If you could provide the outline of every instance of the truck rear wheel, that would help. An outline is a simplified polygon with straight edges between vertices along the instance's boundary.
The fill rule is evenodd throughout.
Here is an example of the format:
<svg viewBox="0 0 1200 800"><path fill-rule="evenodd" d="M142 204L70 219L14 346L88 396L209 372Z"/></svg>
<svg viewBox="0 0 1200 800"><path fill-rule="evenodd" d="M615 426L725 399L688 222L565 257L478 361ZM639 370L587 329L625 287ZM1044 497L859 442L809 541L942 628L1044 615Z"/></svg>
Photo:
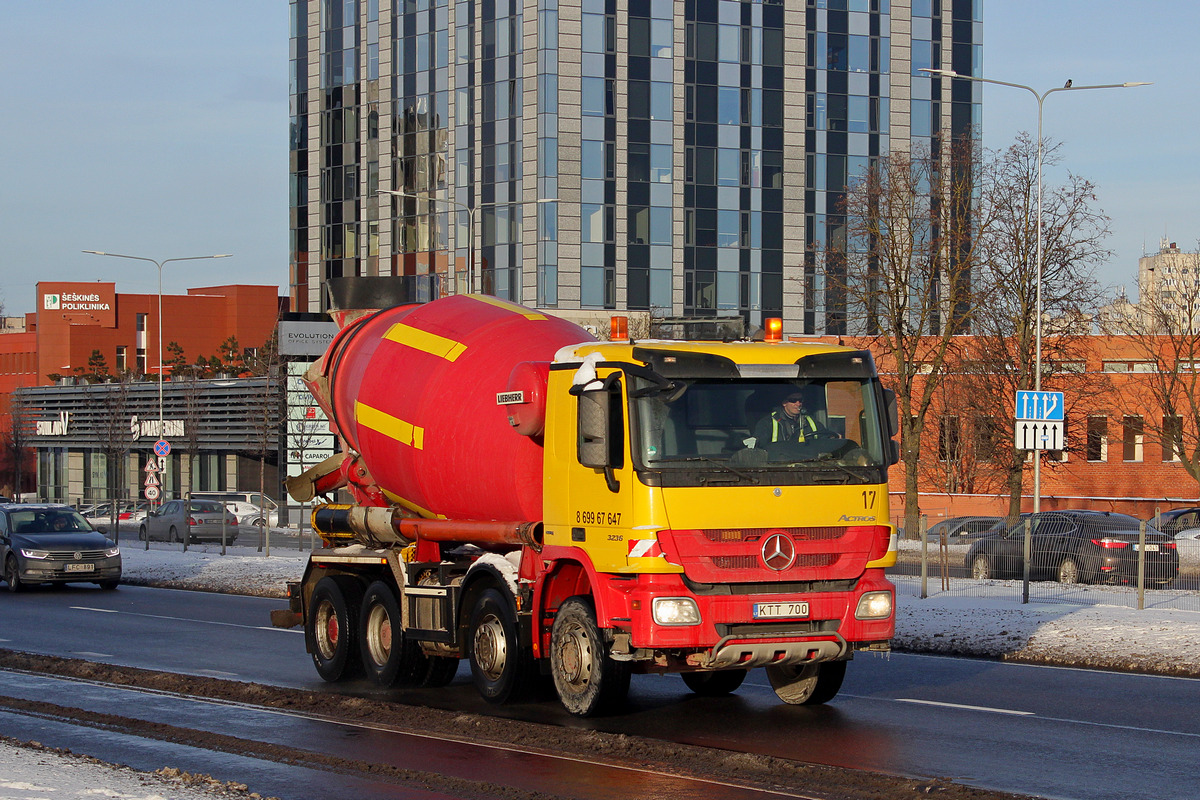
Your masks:
<svg viewBox="0 0 1200 800"><path fill-rule="evenodd" d="M795 666L766 666L767 677L778 697L786 703L794 705L815 705L825 703L833 699L839 691L845 676L847 661L829 661Z"/></svg>
<svg viewBox="0 0 1200 800"><path fill-rule="evenodd" d="M445 656L425 656L426 664L420 679L420 686L430 688L439 688L448 685L456 676L459 664L459 659Z"/></svg>
<svg viewBox="0 0 1200 800"><path fill-rule="evenodd" d="M479 595L470 615L467 639L468 658L476 688L484 699L493 703L504 703L520 698L527 686L531 658L520 645L518 622L509 602L496 588L488 588Z"/></svg>
<svg viewBox="0 0 1200 800"><path fill-rule="evenodd" d="M597 625L594 608L591 599L580 597L571 597L560 606L552 625L550 650L551 672L560 702L573 715L587 717L604 711L623 700L627 694L630 682L630 671L627 663L615 661L607 656L609 647Z"/></svg>
<svg viewBox="0 0 1200 800"><path fill-rule="evenodd" d="M362 663L369 679L381 688L389 688L397 684L411 686L420 684L427 668L426 659L419 647L404 636L398 600L391 586L383 581L375 581L368 588L362 602L358 631Z"/></svg>
<svg viewBox="0 0 1200 800"><path fill-rule="evenodd" d="M319 675L328 682L335 682L357 676L361 668L360 653L355 638L363 589L355 579L344 576L326 576L318 582L311 596L306 622L306 635L308 647Z"/></svg>

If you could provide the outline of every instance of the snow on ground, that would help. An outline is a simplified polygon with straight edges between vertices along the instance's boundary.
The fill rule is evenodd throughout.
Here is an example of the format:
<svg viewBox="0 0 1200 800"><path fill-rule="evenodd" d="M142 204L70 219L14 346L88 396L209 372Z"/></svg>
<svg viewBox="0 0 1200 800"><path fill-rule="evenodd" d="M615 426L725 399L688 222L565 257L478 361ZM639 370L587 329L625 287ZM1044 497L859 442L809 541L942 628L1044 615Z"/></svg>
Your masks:
<svg viewBox="0 0 1200 800"><path fill-rule="evenodd" d="M222 783L206 776L198 776L167 767L151 773L106 763L90 757L44 747L36 743L21 743L0 736L0 797L4 800L229 800L233 798L252 800L261 796L248 791L246 785Z"/></svg>
<svg viewBox="0 0 1200 800"><path fill-rule="evenodd" d="M1200 595L1176 591L1147 592L1147 610L1137 610L1135 593L1124 587L1064 587L1051 583L1032 584L1031 602L1022 605L1020 581L973 581L952 578L944 592L936 575L929 578L929 597L922 599L920 579L891 575L897 586L897 625L893 646L900 650L1010 659L1037 663L1200 676ZM127 543L122 546L124 583L276 597L286 597L286 582L300 579L308 553L294 534L278 531L272 533L270 556L248 537L222 555L220 545L193 545L184 553L180 545ZM209 800L237 795L244 787L206 786L204 777L182 776L174 770L144 773L38 747L30 748L0 737L0 800L91 800L95 798Z"/></svg>

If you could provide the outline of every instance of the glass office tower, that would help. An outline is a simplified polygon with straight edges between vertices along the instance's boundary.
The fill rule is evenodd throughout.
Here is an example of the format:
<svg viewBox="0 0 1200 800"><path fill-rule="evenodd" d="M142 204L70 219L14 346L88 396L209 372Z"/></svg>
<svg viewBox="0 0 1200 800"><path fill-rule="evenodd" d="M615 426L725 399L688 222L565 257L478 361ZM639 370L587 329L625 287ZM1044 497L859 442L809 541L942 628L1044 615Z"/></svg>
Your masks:
<svg viewBox="0 0 1200 800"><path fill-rule="evenodd" d="M841 333L847 328L840 299L825 292L823 249L845 235L839 209L845 188L880 152L978 131L979 84L928 77L917 68L938 67L979 75L981 30L979 0L588 0L292 0L291 285L296 310L323 310L325 282L345 275L435 275L446 292L478 291L560 312L647 311L659 316L743 316L752 328L768 316L783 316L788 333Z"/></svg>

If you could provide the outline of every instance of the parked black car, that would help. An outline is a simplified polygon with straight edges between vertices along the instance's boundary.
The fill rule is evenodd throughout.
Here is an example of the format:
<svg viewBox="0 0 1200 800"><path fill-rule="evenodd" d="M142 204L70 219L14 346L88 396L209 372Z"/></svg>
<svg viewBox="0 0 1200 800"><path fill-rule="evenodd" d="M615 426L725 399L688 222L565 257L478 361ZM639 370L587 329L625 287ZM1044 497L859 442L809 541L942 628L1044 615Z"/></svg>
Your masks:
<svg viewBox="0 0 1200 800"><path fill-rule="evenodd" d="M0 561L3 565L3 576L9 590L18 591L27 584L50 582L93 582L105 589L114 589L120 582L122 565L118 546L103 533L94 529L79 512L70 506L59 504L0 504Z"/></svg>
<svg viewBox="0 0 1200 800"><path fill-rule="evenodd" d="M1052 579L1064 583L1117 582L1137 583L1139 555L1139 520L1129 515L1106 512L1064 510L1032 514L1030 578L1035 579ZM976 540L966 554L965 565L972 576L977 579L1022 577L1025 525L1023 520L1003 530L987 534ZM1146 586L1165 586L1175 579L1179 570L1179 557L1173 538L1147 526L1145 553Z"/></svg>
<svg viewBox="0 0 1200 800"><path fill-rule="evenodd" d="M946 519L938 522L928 528L927 535L931 541L938 542L944 533L948 544L956 544L963 543L978 537L1002 522L1004 518L992 516L961 516Z"/></svg>
<svg viewBox="0 0 1200 800"><path fill-rule="evenodd" d="M1200 507L1183 507L1160 512L1158 519L1159 523L1157 527L1161 532L1173 536L1184 530L1195 528L1200 528ZM1155 518L1151 517L1146 520L1151 525L1155 525Z"/></svg>

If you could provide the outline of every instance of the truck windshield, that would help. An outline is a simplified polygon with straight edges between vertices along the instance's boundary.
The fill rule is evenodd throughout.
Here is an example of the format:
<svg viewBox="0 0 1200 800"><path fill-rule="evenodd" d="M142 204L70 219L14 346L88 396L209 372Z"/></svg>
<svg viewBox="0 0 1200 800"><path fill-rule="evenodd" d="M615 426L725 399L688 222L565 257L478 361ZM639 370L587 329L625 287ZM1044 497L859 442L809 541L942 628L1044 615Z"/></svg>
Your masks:
<svg viewBox="0 0 1200 800"><path fill-rule="evenodd" d="M836 481L846 483L880 482L888 451L879 390L875 379L835 378L812 380L784 380L706 379L675 381L669 390L635 377L631 386L635 457L641 469L658 472L720 472L750 479L756 474L770 474L773 482L781 479L781 473L792 473L797 483Z"/></svg>

